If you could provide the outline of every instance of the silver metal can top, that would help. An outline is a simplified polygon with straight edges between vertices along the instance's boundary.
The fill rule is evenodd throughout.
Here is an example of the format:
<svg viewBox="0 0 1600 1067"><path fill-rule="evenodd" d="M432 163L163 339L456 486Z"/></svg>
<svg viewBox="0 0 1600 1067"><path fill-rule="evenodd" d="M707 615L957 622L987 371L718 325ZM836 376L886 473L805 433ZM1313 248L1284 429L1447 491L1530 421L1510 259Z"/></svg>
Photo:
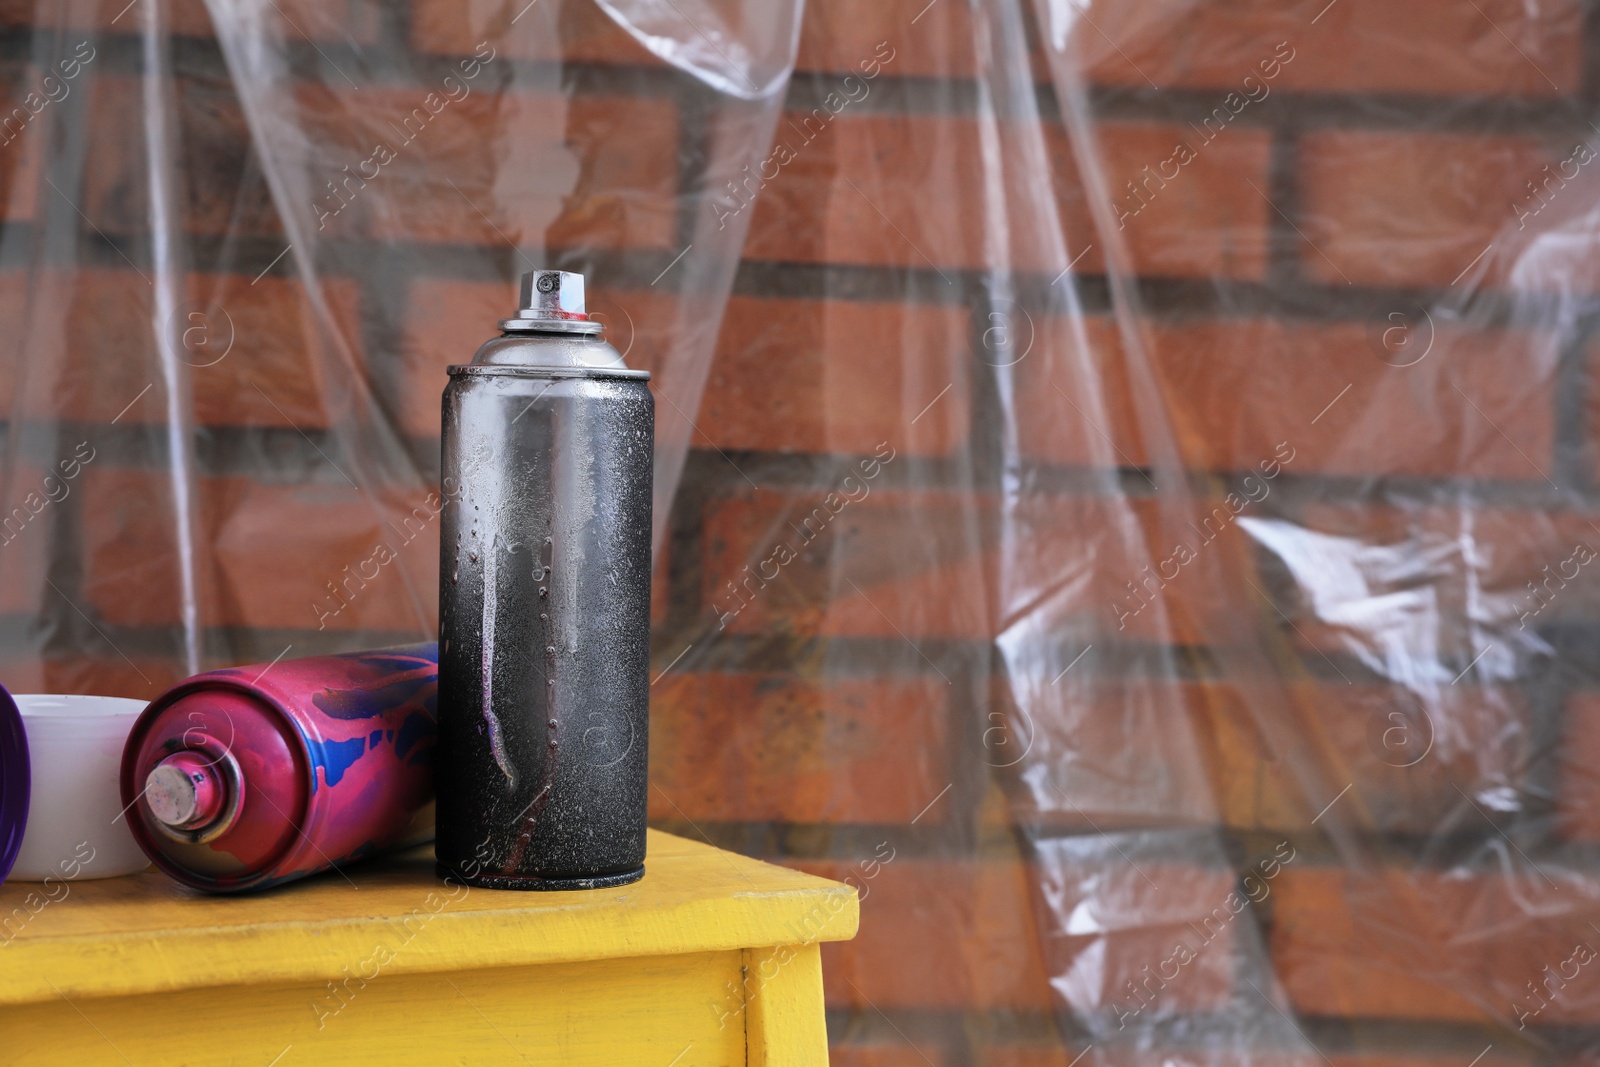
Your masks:
<svg viewBox="0 0 1600 1067"><path fill-rule="evenodd" d="M584 276L580 273L555 270L533 270L521 276L521 306L515 317L500 321L501 329L508 332L543 332L577 334L599 334L602 324L589 318L586 312Z"/></svg>

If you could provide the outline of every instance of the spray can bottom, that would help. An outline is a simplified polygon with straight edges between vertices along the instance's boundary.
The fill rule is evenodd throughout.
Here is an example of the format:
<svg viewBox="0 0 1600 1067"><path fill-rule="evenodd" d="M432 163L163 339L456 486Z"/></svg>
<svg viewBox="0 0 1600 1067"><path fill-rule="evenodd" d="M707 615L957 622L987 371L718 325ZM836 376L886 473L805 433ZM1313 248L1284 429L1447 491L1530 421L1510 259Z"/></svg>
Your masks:
<svg viewBox="0 0 1600 1067"><path fill-rule="evenodd" d="M511 875L482 871L472 874L454 869L439 862L436 866L437 874L444 880L457 882L470 887L525 891L567 891L612 888L631 884L643 878L645 871L644 864L624 872L586 877L544 878L526 875Z"/></svg>

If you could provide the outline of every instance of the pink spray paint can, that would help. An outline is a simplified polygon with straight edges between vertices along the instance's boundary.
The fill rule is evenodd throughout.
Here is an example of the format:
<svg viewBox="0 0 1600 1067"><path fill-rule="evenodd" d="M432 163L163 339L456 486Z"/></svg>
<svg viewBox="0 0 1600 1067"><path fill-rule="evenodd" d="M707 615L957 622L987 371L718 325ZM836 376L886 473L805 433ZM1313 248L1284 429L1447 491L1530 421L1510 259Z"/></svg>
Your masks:
<svg viewBox="0 0 1600 1067"><path fill-rule="evenodd" d="M208 892L235 892L270 887L429 838L432 832L433 754L436 735L437 643L409 647L311 658L217 670L185 680L152 702L132 729L122 758L121 791L131 832L151 861L177 880Z"/></svg>

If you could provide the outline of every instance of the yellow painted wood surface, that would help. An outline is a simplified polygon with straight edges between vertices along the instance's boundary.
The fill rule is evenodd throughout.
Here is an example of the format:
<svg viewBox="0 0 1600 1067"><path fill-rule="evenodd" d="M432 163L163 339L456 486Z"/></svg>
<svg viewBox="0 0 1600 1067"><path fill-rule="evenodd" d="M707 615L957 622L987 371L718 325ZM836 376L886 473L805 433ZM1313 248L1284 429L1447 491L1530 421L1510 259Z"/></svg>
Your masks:
<svg viewBox="0 0 1600 1067"><path fill-rule="evenodd" d="M744 1063L826 1063L817 942L853 937L859 916L851 888L652 831L645 879L633 886L579 893L515 893L447 886L434 877L431 846L253 896L215 897L190 891L154 871L124 879L55 884L47 888L20 882L0 887L0 1062L249 1064L344 1063L635 1063L666 1067ZM759 988L748 979L750 960L768 964L787 952L787 958ZM787 1041L794 1054L774 1054Z"/></svg>
<svg viewBox="0 0 1600 1067"><path fill-rule="evenodd" d="M128 997L62 999L0 1009L0 1064L225 1067L302 1067L309 1064L393 1065L516 1064L610 1067L617 1064L684 1067L730 1067L747 1062L743 1027L719 1028L714 1012L727 982L737 978L741 953L727 952L429 974L384 974L335 994L323 983L230 987Z"/></svg>
<svg viewBox="0 0 1600 1067"><path fill-rule="evenodd" d="M746 1005L749 1067L800 1067L827 1063L827 1038L824 1011L820 947L816 942L743 951L747 998Z"/></svg>

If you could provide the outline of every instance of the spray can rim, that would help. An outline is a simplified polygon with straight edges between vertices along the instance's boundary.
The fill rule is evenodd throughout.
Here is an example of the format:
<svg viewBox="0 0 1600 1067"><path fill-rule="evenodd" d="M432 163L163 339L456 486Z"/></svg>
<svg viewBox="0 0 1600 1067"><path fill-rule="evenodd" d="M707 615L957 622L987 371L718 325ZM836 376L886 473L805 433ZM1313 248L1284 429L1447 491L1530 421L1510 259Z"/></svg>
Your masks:
<svg viewBox="0 0 1600 1067"><path fill-rule="evenodd" d="M131 729L121 760L120 783L123 801L130 810L141 796L145 782L138 777L139 753L145 739L162 714L184 698L222 691L249 699L300 739L300 748L291 747L300 777L308 788L314 786L314 772L302 753L314 740L267 686L254 688L215 671L196 675L163 693L143 711ZM239 880L225 884L222 880L201 876L178 865L158 846L157 837L132 810L127 813L128 827L138 845L158 868L182 883L206 890L232 893L256 888L273 876L272 866L291 848L288 844L270 862L261 864L260 869ZM289 820L298 837L309 831L306 811ZM234 783L234 797L241 797L242 779ZM175 840L186 840L182 835L165 834ZM220 832L233 828L231 819ZM193 835L197 844L200 835Z"/></svg>
<svg viewBox="0 0 1600 1067"><path fill-rule="evenodd" d="M447 370L450 377L515 377L549 379L613 379L647 381L651 379L651 371L639 369L598 367L498 364L460 364L448 366Z"/></svg>

